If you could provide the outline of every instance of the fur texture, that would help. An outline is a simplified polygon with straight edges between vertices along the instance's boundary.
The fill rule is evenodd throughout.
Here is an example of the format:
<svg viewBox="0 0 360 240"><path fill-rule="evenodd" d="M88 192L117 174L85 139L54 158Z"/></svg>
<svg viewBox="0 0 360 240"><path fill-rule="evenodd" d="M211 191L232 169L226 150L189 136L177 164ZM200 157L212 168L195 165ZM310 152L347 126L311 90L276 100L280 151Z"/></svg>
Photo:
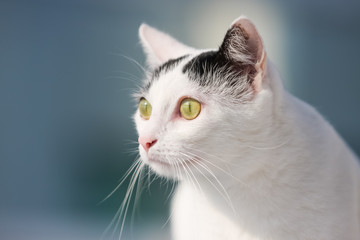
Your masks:
<svg viewBox="0 0 360 240"><path fill-rule="evenodd" d="M137 130L140 137L158 141L147 151L139 144L139 151L143 162L151 167L157 174L178 180L179 184L172 202L172 232L174 240L209 240L213 239L270 240L360 240L360 168L356 157L330 125L310 106L294 97L284 90L279 76L267 58L262 41L253 24L247 18L239 18L232 24L219 49L209 50L196 50L179 43L168 35L143 24L140 28L140 38L148 58L149 75L136 97L148 99L152 106L152 113L149 120L142 119L138 111L134 115ZM179 105L184 96L193 98L201 102L201 112L194 120L186 120L179 115Z"/></svg>

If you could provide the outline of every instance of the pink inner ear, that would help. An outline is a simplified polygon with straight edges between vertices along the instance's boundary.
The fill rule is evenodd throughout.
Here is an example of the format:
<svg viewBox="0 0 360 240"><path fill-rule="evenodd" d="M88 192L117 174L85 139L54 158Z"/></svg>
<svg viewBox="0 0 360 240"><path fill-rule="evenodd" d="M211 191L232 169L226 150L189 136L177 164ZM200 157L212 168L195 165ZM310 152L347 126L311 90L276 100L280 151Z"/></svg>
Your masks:
<svg viewBox="0 0 360 240"><path fill-rule="evenodd" d="M234 26L241 28L245 35L245 39L247 40L247 44L249 48L248 50L250 51L256 56L257 62L261 61L262 56L264 51L263 43L261 38L252 22L249 20L245 18L239 18L232 24L232 28Z"/></svg>
<svg viewBox="0 0 360 240"><path fill-rule="evenodd" d="M266 69L266 53L264 49L263 42L256 28L252 22L246 18L241 17L233 22L232 27L239 27L242 31L247 42L248 49L256 58L256 64L255 66L258 73L255 77L253 83L253 87L255 92L260 92L262 88L264 78Z"/></svg>

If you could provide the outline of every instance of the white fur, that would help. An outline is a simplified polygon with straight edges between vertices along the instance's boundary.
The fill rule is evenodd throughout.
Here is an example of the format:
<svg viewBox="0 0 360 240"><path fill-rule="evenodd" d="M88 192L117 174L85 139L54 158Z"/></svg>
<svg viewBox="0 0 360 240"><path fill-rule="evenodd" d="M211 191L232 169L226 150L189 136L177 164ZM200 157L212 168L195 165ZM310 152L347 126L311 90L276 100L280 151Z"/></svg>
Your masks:
<svg viewBox="0 0 360 240"><path fill-rule="evenodd" d="M148 92L143 96L151 103L153 111L150 120L143 120L137 111L134 117L139 135L153 138L159 141L147 152L139 145L141 159L160 175L178 179L180 183L173 199L172 208L172 232L174 240L223 240L230 239L253 240L360 240L360 168L356 157L330 125L310 106L286 92L283 88L278 74L268 60L262 88L249 103L236 103L214 94L209 95L181 71L184 64L199 52L192 50L187 52L190 56L175 68L154 81ZM191 97L201 102L202 108L200 115L193 120L186 120L178 116L179 100L185 96ZM167 49L170 37L165 39L158 39L158 33L153 31L154 39L149 33L145 42L158 41L157 46L163 46ZM162 161L171 165L160 164L155 161ZM169 47L176 40L171 39ZM154 62L154 66L160 62Z"/></svg>
<svg viewBox="0 0 360 240"><path fill-rule="evenodd" d="M159 65L167 61L168 59L180 57L186 53L193 51L193 49L177 41L171 37L169 35L147 25L148 24L142 23L139 29L139 35L143 48L147 54L148 58L147 64L150 68L154 68ZM165 41L165 45L163 44Z"/></svg>

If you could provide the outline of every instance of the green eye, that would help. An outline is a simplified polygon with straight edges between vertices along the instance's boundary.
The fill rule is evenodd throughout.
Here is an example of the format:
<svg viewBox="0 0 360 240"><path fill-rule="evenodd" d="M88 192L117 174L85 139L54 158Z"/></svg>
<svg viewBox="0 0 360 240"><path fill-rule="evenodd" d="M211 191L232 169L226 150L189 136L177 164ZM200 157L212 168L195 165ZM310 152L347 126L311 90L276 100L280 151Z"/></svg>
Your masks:
<svg viewBox="0 0 360 240"><path fill-rule="evenodd" d="M196 100L191 98L187 98L183 100L182 101L180 107L180 112L182 116L183 117L188 120L191 120L196 118L199 114L201 110L201 104Z"/></svg>
<svg viewBox="0 0 360 240"><path fill-rule="evenodd" d="M152 111L152 107L150 103L144 98L143 98L140 100L139 107L140 116L146 120L148 120L150 118Z"/></svg>

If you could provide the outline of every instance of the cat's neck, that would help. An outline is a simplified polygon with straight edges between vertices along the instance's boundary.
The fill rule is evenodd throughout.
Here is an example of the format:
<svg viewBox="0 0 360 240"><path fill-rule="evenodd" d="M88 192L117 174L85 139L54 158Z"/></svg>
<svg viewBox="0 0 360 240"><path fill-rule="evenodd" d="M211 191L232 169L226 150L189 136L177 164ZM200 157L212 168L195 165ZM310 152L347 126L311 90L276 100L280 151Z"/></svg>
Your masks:
<svg viewBox="0 0 360 240"><path fill-rule="evenodd" d="M268 122L261 133L250 139L250 143L242 142L237 149L237 157L234 153L226 160L227 164L212 168L214 175L206 177L199 176L198 180L199 188L190 182L184 181L183 185L193 189L199 196L203 197L227 214L238 220L246 219L237 215L245 216L248 224L253 216L254 225L261 217L266 217L272 211L289 211L296 206L296 202L303 203L304 193L316 192L319 187L323 188L330 184L325 182L326 176L336 169L339 163L334 161L338 155L347 154L346 147L341 139L332 128L313 108L283 91L280 98L271 101L281 101L277 108L271 110L274 119ZM274 86L277 90L281 90L282 86ZM260 215L252 214L256 210Z"/></svg>
<svg viewBox="0 0 360 240"><path fill-rule="evenodd" d="M314 111L305 104L292 97L288 98L287 93L283 97L288 101L283 107L289 110L284 109L282 118L287 120L287 126L280 131L279 126L274 126L272 137L268 137L269 148L250 148L238 156L237 162L234 158L232 164L216 172L214 177L198 178L198 187L192 183L185 181L180 184L180 188L186 189L198 205L204 205L224 216L236 225L250 233L259 234L260 225L266 239L266 233L280 231L277 224L287 218L287 222L281 226L285 229L291 229L292 225L298 225L299 219L314 219L319 210L317 206L334 209L336 206L328 205L322 200L336 196L332 189L345 185L349 180L343 177L346 169L357 169L356 161L343 163L338 161L340 155L344 158L352 157L342 141L328 124ZM331 217L326 214L333 214L329 212L322 215L324 221ZM247 162L246 166L236 163ZM350 163L355 166L343 166ZM304 229L310 227L304 224ZM283 140L279 145L279 139ZM278 145L273 145L275 141Z"/></svg>

